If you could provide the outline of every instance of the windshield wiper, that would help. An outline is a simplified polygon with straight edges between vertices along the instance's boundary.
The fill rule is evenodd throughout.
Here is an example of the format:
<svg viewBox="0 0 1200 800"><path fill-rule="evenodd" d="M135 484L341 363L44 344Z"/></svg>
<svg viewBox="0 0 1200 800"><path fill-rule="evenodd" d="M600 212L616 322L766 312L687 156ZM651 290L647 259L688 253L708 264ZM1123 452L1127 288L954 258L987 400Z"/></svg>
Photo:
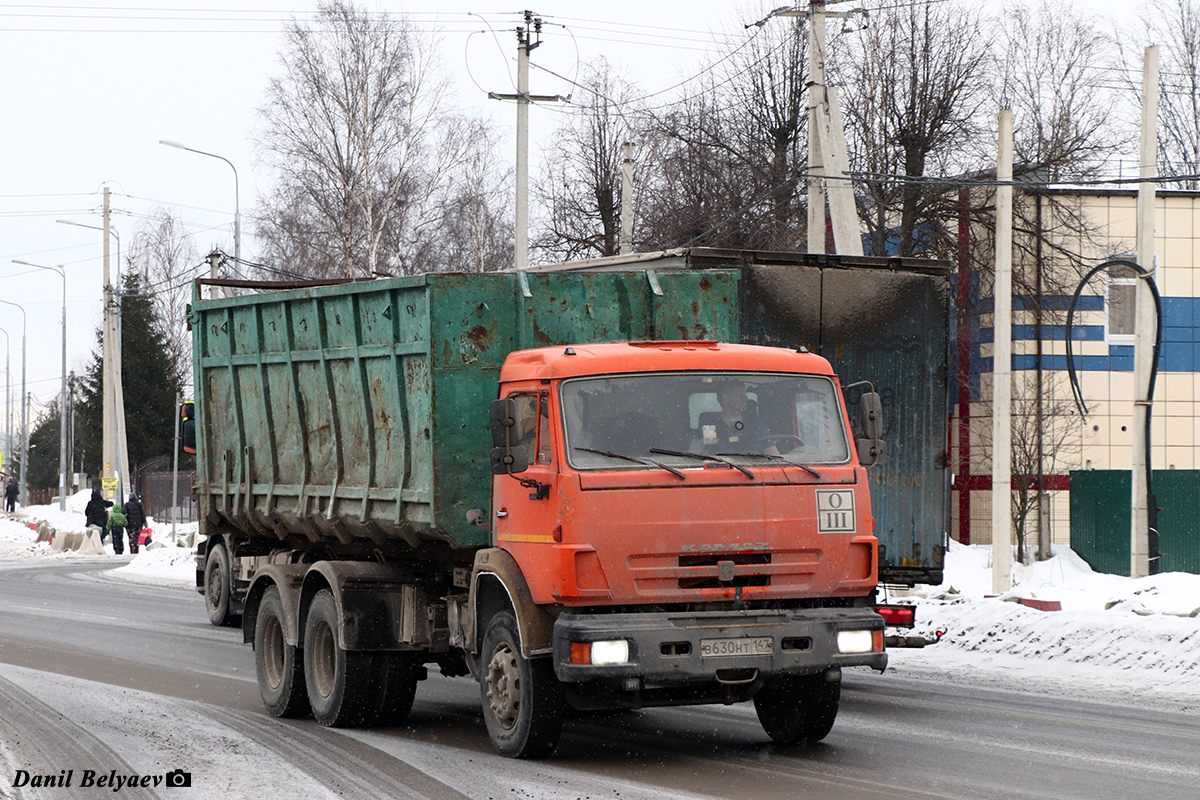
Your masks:
<svg viewBox="0 0 1200 800"><path fill-rule="evenodd" d="M785 464L798 467L808 472L819 480L823 480L823 476L820 472L813 468L804 464L792 462L780 455L764 453L722 453L716 455L725 456L745 456L765 458L777 461L785 462Z"/></svg>
<svg viewBox="0 0 1200 800"><path fill-rule="evenodd" d="M682 479L686 480L686 475L682 472L674 468L651 459L627 455L610 451L601 450L587 447L573 446L573 450L588 452L641 464L645 464L655 466L665 470L677 476Z"/></svg>
<svg viewBox="0 0 1200 800"><path fill-rule="evenodd" d="M715 461L726 464L741 472L753 481L756 476L748 469L730 460L719 455L707 455L681 451L677 451L659 448L650 448L650 452L658 454L672 455L679 457L689 457L706 461Z"/></svg>

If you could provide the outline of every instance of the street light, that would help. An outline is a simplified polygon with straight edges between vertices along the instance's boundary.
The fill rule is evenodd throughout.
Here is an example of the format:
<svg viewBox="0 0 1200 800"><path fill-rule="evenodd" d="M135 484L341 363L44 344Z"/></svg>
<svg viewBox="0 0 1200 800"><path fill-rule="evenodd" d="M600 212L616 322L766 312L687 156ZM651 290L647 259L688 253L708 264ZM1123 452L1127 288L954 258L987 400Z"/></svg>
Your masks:
<svg viewBox="0 0 1200 800"><path fill-rule="evenodd" d="M4 334L6 342L6 360L5 365L6 383L5 406L6 411L5 418L5 431L4 446L3 450L8 453L11 460L11 426L12 422L11 399L11 382L10 359L11 352L10 339L9 335L6 329L0 328L0 333Z"/></svg>
<svg viewBox="0 0 1200 800"><path fill-rule="evenodd" d="M234 173L235 185L234 250L235 262L240 265L241 261L240 257L241 251L240 240L240 197L238 173L235 166L230 160L219 155L191 148L173 140L161 139L158 144L218 159L223 161L230 166Z"/></svg>
<svg viewBox="0 0 1200 800"><path fill-rule="evenodd" d="M57 219L56 223L105 232L103 227L87 225L72 220L62 219ZM117 263L118 283L119 277L121 261L121 246L119 233L114 227L109 226L108 231L116 240L118 253Z"/></svg>
<svg viewBox="0 0 1200 800"><path fill-rule="evenodd" d="M27 407L24 401L26 394L26 340L27 318L23 307L10 301L0 299L0 303L16 307L21 311L23 320L22 347L22 377L21 381L22 405L22 441L21 474L19 488L20 498L22 506L27 506L26 478L28 466L27 462L28 449Z"/></svg>
<svg viewBox="0 0 1200 800"><path fill-rule="evenodd" d="M67 327L66 280L65 269L61 266L53 267L45 266L17 259L12 259L14 264L42 269L58 273L62 279L63 289L62 322L62 368L60 411L60 511L66 511L67 479L67 427L66 418L67 396Z"/></svg>

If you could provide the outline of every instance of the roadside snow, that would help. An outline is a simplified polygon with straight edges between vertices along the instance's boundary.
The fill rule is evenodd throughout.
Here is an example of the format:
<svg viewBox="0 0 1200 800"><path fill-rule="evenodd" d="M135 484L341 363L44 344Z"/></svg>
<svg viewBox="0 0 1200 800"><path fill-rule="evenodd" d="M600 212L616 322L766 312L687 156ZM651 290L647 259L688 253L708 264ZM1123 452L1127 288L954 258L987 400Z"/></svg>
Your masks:
<svg viewBox="0 0 1200 800"><path fill-rule="evenodd" d="M1075 692L1172 699L1182 708L1196 710L1200 692L1200 575L1169 573L1139 579L1096 573L1068 547L1054 547L1052 559L1027 567L1014 563L1017 583L1008 593L991 598L990 546L962 546L952 541L947 558L943 585L917 587L911 596L891 599L916 604L917 625L913 632L931 638L943 631L941 643L921 650L891 650L890 667L898 671L936 671L948 680L977 681L981 671L1027 688L1072 686ZM1060 601L1063 611L1043 612L1016 603L1019 597Z"/></svg>
<svg viewBox="0 0 1200 800"><path fill-rule="evenodd" d="M911 633L933 639L942 631L941 643L924 649L891 649L889 672L935 672L946 680L977 681L983 674L992 682L1053 690L1069 684L1077 691L1170 699L1176 706L1200 710L1196 698L1200 697L1200 575L1170 573L1138 579L1096 573L1068 547L1054 547L1052 559L1027 567L1014 561L1014 588L1000 597L988 598L991 590L991 551L989 546L964 546L951 541L945 564L945 583L890 594L888 601L916 604L917 626ZM54 554L26 524L41 519L62 531L84 530L82 511L88 497L82 492L68 499L68 512L45 506L20 510L14 519L0 517L0 558L104 558L67 553ZM169 524L152 523L155 541L168 546L146 550L104 574L115 579L166 586L194 587L195 548L173 546ZM1018 604L1018 597L1060 601L1062 611L1043 612ZM182 541L196 531L195 523L177 528Z"/></svg>

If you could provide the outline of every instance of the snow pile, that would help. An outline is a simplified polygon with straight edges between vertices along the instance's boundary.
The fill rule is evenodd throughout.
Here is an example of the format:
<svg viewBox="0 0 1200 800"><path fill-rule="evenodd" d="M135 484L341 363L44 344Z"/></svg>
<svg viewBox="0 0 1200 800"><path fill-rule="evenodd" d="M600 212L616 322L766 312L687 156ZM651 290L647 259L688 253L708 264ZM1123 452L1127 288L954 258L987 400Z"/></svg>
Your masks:
<svg viewBox="0 0 1200 800"><path fill-rule="evenodd" d="M1130 694L1167 692L1162 684L1170 682L1174 694L1200 693L1200 576L1172 572L1138 579L1095 573L1068 547L1054 547L1052 559L1027 567L1014 563L1015 588L998 597L986 597L991 591L990 547L952 544L946 559L944 584L918 587L909 598L891 598L917 605L917 633L931 639L943 632L941 643L920 651L891 651L893 667L956 667L965 680L975 670L991 667L1008 672L1015 681L1030 676ZM1018 604L1018 597L1060 601L1063 610L1049 613Z"/></svg>
<svg viewBox="0 0 1200 800"><path fill-rule="evenodd" d="M180 547L166 544L162 547L149 549L143 547L129 564L110 571L108 575L137 583L170 586L176 586L183 584L189 587L195 587L196 552L194 548Z"/></svg>

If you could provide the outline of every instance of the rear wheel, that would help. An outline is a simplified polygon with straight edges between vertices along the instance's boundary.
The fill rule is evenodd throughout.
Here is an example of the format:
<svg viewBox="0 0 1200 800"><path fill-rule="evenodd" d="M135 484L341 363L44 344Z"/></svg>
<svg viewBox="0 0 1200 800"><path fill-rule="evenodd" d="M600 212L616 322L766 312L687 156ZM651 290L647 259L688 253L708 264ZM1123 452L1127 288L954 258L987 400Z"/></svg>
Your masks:
<svg viewBox="0 0 1200 800"><path fill-rule="evenodd" d="M556 679L550 658L528 659L521 654L518 625L513 616L506 612L495 615L490 621L484 637L479 662L483 717L494 748L504 757L529 758L549 755L554 749L561 734L565 705L562 686Z"/></svg>
<svg viewBox="0 0 1200 800"><path fill-rule="evenodd" d="M824 673L814 675L792 676L778 676L767 681L754 697L754 705L761 724L771 739L781 744L792 744L805 740L811 744L821 741L830 733L837 715L840 698L840 681L828 681Z"/></svg>
<svg viewBox="0 0 1200 800"><path fill-rule="evenodd" d="M303 652L304 675L308 698L314 717L320 725L331 727L346 727L366 724L372 721L382 699L379 672L381 654L373 652L348 651L340 647L337 641L337 605L332 593L325 589L318 592L311 601L306 619Z"/></svg>
<svg viewBox="0 0 1200 800"><path fill-rule="evenodd" d="M310 710L306 693L301 652L293 645L287 644L284 637L283 608L278 588L272 585L263 593L255 623L254 646L257 680L263 702L271 715L277 717L304 717Z"/></svg>
<svg viewBox="0 0 1200 800"><path fill-rule="evenodd" d="M215 543L208 549L205 564L205 598L209 619L213 625L224 626L233 624L240 618L230 612L232 587L231 586L231 567L228 551L223 543Z"/></svg>

